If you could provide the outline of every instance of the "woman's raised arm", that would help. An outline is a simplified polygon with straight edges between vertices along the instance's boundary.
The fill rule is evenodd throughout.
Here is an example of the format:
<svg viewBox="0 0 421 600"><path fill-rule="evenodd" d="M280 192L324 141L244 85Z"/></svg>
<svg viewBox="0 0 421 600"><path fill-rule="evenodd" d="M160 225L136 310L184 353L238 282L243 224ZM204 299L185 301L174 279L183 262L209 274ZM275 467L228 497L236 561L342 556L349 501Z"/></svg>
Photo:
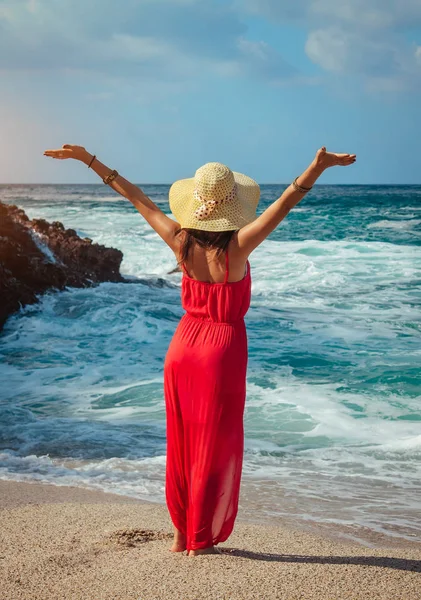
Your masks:
<svg viewBox="0 0 421 600"><path fill-rule="evenodd" d="M151 226L172 249L175 244L175 233L180 227L178 223L169 217L137 186L133 184L120 175L107 184L122 196L128 199ZM82 146L68 144L64 144L61 149L51 150L46 150L43 155L58 159L72 159L77 160L91 166L90 168L103 179L112 173L112 169L102 163L91 154Z"/></svg>
<svg viewBox="0 0 421 600"><path fill-rule="evenodd" d="M252 222L240 229L238 233L238 245L246 259L255 248L266 239L266 238L287 215L292 208L298 203L326 169L333 166L346 166L354 163L356 159L356 154L339 154L327 152L325 147L321 147L317 152L316 156L310 165L296 180L296 185L290 184L278 199L274 202L260 215Z"/></svg>

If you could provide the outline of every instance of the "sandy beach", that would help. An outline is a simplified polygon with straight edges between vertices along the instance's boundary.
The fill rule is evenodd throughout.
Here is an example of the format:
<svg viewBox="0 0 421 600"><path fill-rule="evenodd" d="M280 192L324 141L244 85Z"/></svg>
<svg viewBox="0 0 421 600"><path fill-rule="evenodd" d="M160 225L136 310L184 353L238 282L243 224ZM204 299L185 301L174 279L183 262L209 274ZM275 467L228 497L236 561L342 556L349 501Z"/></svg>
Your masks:
<svg viewBox="0 0 421 600"><path fill-rule="evenodd" d="M164 600L321 599L325 600L392 599L413 600L421 598L421 544L414 541L394 547L369 547L278 525L264 525L247 522L238 518L233 532L228 540L219 546L224 554L189 557L184 553L171 553L172 525L165 506L116 495L70 487L18 482L0 481L1 515L1 600Z"/></svg>

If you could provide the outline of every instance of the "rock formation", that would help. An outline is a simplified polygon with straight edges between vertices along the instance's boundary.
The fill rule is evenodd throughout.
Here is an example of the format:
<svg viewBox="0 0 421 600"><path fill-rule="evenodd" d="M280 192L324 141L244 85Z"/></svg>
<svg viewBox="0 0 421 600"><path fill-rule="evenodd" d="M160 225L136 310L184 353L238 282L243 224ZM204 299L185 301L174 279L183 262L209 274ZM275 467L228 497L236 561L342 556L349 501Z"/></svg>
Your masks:
<svg viewBox="0 0 421 600"><path fill-rule="evenodd" d="M74 229L65 229L62 223L58 221L50 223L43 219L29 219L23 210L14 205L5 204L0 201L0 330L9 316L23 306L37 302L39 295L50 289L63 290L66 286L87 287L106 281L115 282L129 282L120 275L119 269L124 255L120 250L93 243L90 238L80 238Z"/></svg>

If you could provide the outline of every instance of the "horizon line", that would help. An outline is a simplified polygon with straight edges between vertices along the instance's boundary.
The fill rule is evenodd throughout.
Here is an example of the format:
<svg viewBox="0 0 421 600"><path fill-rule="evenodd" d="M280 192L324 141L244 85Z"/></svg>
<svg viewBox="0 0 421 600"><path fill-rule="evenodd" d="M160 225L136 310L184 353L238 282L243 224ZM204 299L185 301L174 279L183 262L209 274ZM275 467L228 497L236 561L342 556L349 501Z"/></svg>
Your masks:
<svg viewBox="0 0 421 600"><path fill-rule="evenodd" d="M381 186L421 186L421 182L417 183L315 183L312 187L321 186L374 186L372 185ZM0 186L15 185L30 185L34 186L51 185L81 185L88 186L101 185L102 181L96 183L70 182L37 182L39 183L31 182L26 183L18 182L8 182L6 183L0 182ZM146 186L157 185L170 186L175 182L169 183L163 183L152 182L148 183L135 183L132 185L141 186ZM282 186L292 185L291 183L273 182L265 182L257 184L261 186L263 185Z"/></svg>

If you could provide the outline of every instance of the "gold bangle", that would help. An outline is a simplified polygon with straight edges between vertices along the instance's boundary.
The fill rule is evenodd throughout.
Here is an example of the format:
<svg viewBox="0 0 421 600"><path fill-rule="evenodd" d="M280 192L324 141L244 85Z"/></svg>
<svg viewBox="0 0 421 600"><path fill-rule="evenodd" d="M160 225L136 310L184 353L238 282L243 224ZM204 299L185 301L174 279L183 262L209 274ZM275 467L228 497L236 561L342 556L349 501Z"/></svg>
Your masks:
<svg viewBox="0 0 421 600"><path fill-rule="evenodd" d="M119 174L116 170L112 170L111 173L104 178L103 179L104 184L108 184L112 182Z"/></svg>
<svg viewBox="0 0 421 600"><path fill-rule="evenodd" d="M301 186L297 183L297 181L298 177L296 177L294 181L292 183L293 186L296 190L297 191L301 193L305 193L309 192L312 188L313 187L308 188Z"/></svg>

